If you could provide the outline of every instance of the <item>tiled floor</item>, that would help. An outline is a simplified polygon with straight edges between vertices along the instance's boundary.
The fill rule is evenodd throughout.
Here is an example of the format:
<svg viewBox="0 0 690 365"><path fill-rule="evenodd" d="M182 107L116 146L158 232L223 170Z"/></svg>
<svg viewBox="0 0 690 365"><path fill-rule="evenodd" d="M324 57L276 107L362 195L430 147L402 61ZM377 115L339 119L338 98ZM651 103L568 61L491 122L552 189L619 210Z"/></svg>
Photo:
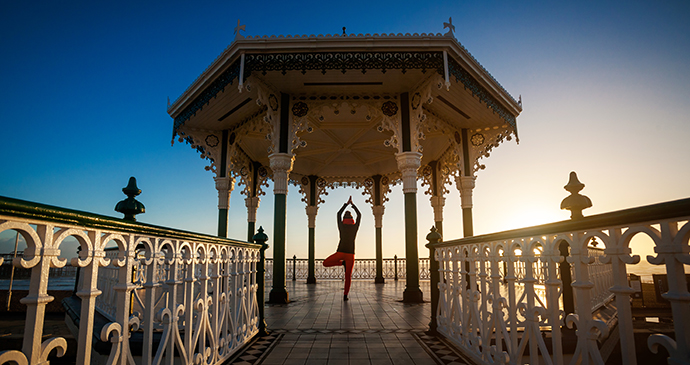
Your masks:
<svg viewBox="0 0 690 365"><path fill-rule="evenodd" d="M438 364L438 357L434 358L418 338L428 327L430 310L428 282L422 282L425 303L407 304L400 302L406 282L389 280L384 284L375 284L370 281L353 281L349 301L344 302L342 293L343 281L322 281L314 285L307 285L303 281L287 282L291 303L287 305L271 305L266 308L266 323L273 334L283 334L258 363L269 365L284 364Z"/></svg>

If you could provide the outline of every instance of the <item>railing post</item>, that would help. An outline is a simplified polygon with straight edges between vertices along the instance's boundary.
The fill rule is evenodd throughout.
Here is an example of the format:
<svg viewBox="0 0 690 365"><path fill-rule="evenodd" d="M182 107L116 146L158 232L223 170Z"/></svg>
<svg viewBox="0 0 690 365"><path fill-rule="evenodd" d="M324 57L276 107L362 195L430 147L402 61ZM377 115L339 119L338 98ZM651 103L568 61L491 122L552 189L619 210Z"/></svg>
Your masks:
<svg viewBox="0 0 690 365"><path fill-rule="evenodd" d="M570 264L567 260L570 255L570 251L568 243L565 241L561 241L558 246L560 256L563 257L562 261L558 264L558 268L562 285L563 317L564 319L570 314L575 313L574 295L572 285L572 276ZM568 328L564 323L561 327L563 346L563 352L568 353L574 351L577 342L577 338L575 334L575 330Z"/></svg>
<svg viewBox="0 0 690 365"><path fill-rule="evenodd" d="M79 283L80 273L81 268L78 265L76 268L75 280L73 293L71 294L75 295L79 289L78 287ZM77 248L77 257L79 257L79 255L82 249L80 244ZM11 296L11 286L12 280L10 283L10 298ZM9 310L9 301L10 299L8 297L8 312ZM15 258L16 256L16 249L15 251Z"/></svg>
<svg viewBox="0 0 690 365"><path fill-rule="evenodd" d="M394 255L394 280L397 281L398 281L398 261L397 255Z"/></svg>
<svg viewBox="0 0 690 365"><path fill-rule="evenodd" d="M296 281L296 255L293 255L293 264L292 281Z"/></svg>
<svg viewBox="0 0 690 365"><path fill-rule="evenodd" d="M435 335L437 334L437 314L439 295L439 291L438 284L440 279L439 268L439 263L435 259L435 250L434 245L442 239L441 235L433 225L430 231L426 238L429 243L425 246L429 249L429 259L431 306L429 329L428 333Z"/></svg>
<svg viewBox="0 0 690 365"><path fill-rule="evenodd" d="M269 334L266 327L264 312L265 302L264 298L265 288L265 252L268 247L267 241L268 237L264 232L264 231L261 225L256 233L253 237L254 243L261 245L260 254L260 259L257 266L257 282L258 286L257 293L257 302L259 313L259 329L258 336L264 336Z"/></svg>

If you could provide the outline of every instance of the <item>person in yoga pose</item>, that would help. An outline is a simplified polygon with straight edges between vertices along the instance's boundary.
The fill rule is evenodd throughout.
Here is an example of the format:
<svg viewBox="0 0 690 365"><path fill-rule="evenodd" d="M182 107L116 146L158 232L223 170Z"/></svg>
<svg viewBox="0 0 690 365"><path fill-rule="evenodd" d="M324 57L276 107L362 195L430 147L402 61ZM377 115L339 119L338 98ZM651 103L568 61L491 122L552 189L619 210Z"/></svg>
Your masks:
<svg viewBox="0 0 690 365"><path fill-rule="evenodd" d="M351 281L351 277L354 264L355 240L356 236L361 220L361 214L357 207L352 202L351 195L349 199L337 213L337 218L340 240L336 253L331 255L323 261L323 266L328 267L342 265L345 267L345 278L344 295L343 300L347 302ZM358 217L354 220L350 211L346 211L342 219L342 214L348 205L351 205Z"/></svg>

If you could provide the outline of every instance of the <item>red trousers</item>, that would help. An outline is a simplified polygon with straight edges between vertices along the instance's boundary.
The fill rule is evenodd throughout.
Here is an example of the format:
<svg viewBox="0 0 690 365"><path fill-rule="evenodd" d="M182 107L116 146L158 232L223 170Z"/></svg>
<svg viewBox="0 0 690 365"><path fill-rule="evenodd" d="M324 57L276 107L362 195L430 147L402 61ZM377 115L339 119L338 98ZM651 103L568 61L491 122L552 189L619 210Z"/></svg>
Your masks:
<svg viewBox="0 0 690 365"><path fill-rule="evenodd" d="M323 261L323 267L329 267L342 265L343 260L345 263L345 280L344 295L348 295L351 283L351 275L353 270L355 255L347 253L340 252L336 252L328 257Z"/></svg>

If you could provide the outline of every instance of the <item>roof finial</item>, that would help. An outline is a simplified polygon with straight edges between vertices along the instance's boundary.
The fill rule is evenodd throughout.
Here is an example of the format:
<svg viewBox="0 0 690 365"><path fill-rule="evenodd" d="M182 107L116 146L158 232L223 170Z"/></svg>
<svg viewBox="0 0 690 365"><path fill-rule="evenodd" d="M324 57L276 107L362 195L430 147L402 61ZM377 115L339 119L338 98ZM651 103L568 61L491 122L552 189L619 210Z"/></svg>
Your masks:
<svg viewBox="0 0 690 365"><path fill-rule="evenodd" d="M246 38L242 35L241 35L240 31L245 31L245 25L240 25L240 20L238 19L237 23L237 27L234 28L235 40L242 39Z"/></svg>
<svg viewBox="0 0 690 365"><path fill-rule="evenodd" d="M444 22L444 29L449 27L449 31L443 36L449 36L455 38L454 34L455 28L455 27L452 23L452 17L449 17L449 22Z"/></svg>
<svg viewBox="0 0 690 365"><path fill-rule="evenodd" d="M342 31L343 31L342 35L345 36L346 36L346 27L342 27Z"/></svg>

